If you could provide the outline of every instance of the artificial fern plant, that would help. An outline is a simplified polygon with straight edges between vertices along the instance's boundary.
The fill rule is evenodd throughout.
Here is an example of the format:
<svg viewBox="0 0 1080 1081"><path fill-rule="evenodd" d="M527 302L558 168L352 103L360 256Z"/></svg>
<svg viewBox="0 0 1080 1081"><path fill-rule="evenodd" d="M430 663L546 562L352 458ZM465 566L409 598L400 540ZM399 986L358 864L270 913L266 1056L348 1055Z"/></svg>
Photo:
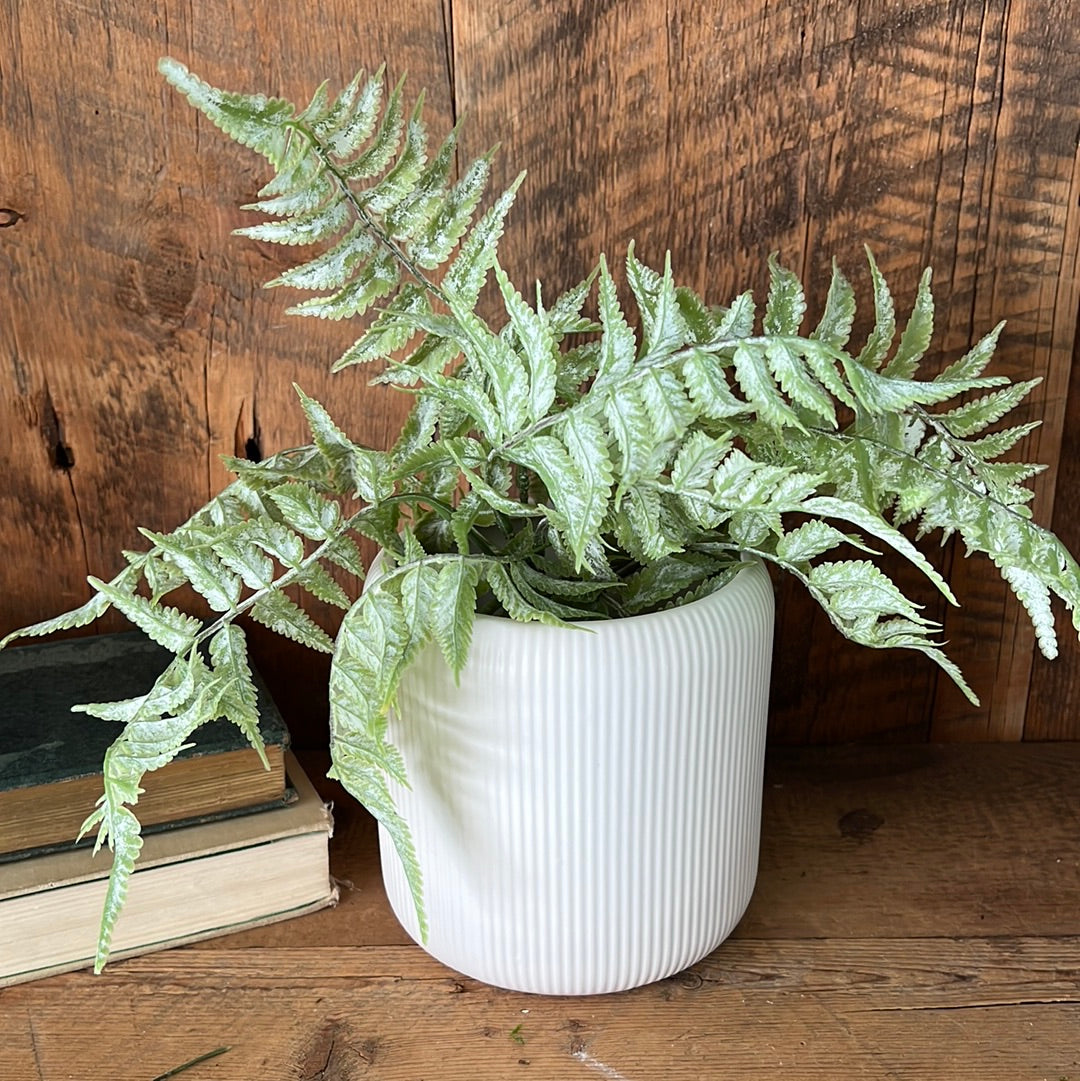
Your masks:
<svg viewBox="0 0 1080 1081"><path fill-rule="evenodd" d="M1052 593L1075 611L1080 594L1078 566L1056 537L1030 520L1028 481L1041 467L1001 459L1034 425L993 428L1035 385L986 374L1000 326L938 375L916 378L933 329L929 270L921 278L911 315L898 339L891 294L871 257L874 325L865 344L848 350L855 310L852 287L834 267L822 317L807 331L804 292L796 276L771 259L769 295L760 314L748 292L717 308L628 251L625 269L636 315L629 318L603 257L578 286L551 302L523 299L496 260L496 246L521 177L480 213L490 158L473 161L452 181L456 131L431 153L419 103L406 114L400 83L384 98L382 73L358 76L335 98L324 84L301 111L281 99L226 93L208 86L174 60L163 60L164 77L228 135L266 157L273 175L251 208L265 219L237 232L264 242L319 247L272 282L311 294L290 310L298 316L369 319L335 368L378 361L376 381L413 396L412 412L390 451L355 442L323 406L298 390L313 442L257 463L230 459L237 480L171 534L143 533L148 543L110 583L91 578L92 599L74 612L14 632L4 640L84 626L112 607L177 656L144 697L78 708L124 726L104 760L104 793L83 827L115 852L96 962L100 970L141 843L135 811L143 775L167 763L205 722L227 716L263 753L241 615L333 657L330 685L332 774L387 827L403 860L424 932L422 880L407 825L395 811L387 779L407 783L402 758L387 740L387 715L402 675L422 645L433 639L455 672L466 663L476 611L556 624L630 616L692 601L724 586L752 555L797 577L844 636L871 647L915 649L937 663L974 702L974 695L933 637L938 630L875 562L882 546L900 553L954 604L949 586L899 527L911 524L917 537L937 531L989 556L1029 611L1044 655L1056 654ZM334 567L362 577L359 537L373 539L388 555L383 575L357 599L341 588ZM284 592L296 585L345 612L334 639ZM163 601L184 584L199 592L217 616L203 623ZM477 314L480 294L492 278L504 313L494 326Z"/></svg>

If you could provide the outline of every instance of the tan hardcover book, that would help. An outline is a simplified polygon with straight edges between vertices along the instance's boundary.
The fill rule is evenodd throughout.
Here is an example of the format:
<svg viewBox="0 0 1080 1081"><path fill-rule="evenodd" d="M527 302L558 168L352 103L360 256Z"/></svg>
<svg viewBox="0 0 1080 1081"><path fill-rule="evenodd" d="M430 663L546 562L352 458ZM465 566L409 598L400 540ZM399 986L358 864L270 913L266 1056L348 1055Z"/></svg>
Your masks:
<svg viewBox="0 0 1080 1081"><path fill-rule="evenodd" d="M337 892L329 876L328 842L332 832L331 814L293 757L286 754L288 778L298 797L292 804L256 813L171 829L147 836L113 938L112 960L195 941L307 913L336 902ZM85 848L34 856L0 865L0 987L92 965L111 859L107 849L94 856Z"/></svg>

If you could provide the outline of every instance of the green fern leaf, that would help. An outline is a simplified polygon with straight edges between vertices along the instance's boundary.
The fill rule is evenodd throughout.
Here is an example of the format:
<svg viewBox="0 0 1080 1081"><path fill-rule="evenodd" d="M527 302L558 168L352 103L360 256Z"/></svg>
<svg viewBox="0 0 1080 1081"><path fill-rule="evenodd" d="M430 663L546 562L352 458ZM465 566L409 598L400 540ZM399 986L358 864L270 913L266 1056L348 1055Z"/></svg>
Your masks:
<svg viewBox="0 0 1080 1081"><path fill-rule="evenodd" d="M762 420L771 427L778 430L788 427L805 430L800 418L783 399L773 380L761 349L741 344L735 350L733 360L736 377L743 392Z"/></svg>
<svg viewBox="0 0 1080 1081"><path fill-rule="evenodd" d="M793 402L816 414L834 428L837 422L833 401L807 370L800 357L787 342L781 339L768 343L765 347L765 354L768 366L784 394Z"/></svg>
<svg viewBox="0 0 1080 1081"><path fill-rule="evenodd" d="M340 233L350 221L351 210L348 203L339 196L311 213L234 229L234 234L256 240L288 246L307 245L326 240Z"/></svg>
<svg viewBox="0 0 1080 1081"><path fill-rule="evenodd" d="M607 267L606 260L601 256L599 267L598 303L602 332L597 371L592 389L594 394L619 384L633 368L636 350L635 337L624 316L618 300L616 287Z"/></svg>
<svg viewBox="0 0 1080 1081"><path fill-rule="evenodd" d="M546 609L530 603L522 594L519 588L511 578L508 570L502 563L492 563L485 567L484 578L489 588L509 617L518 622L538 622L551 626L565 626L564 621Z"/></svg>
<svg viewBox="0 0 1080 1081"><path fill-rule="evenodd" d="M524 563L515 561L508 564L510 578L519 595L531 609L540 611L565 622L571 622L589 618L593 614L586 609L576 607L558 600L546 590L547 576Z"/></svg>
<svg viewBox="0 0 1080 1081"><path fill-rule="evenodd" d="M185 543L186 538L179 534L160 534L141 528L141 533L149 539L184 575L192 586L207 602L214 611L225 612L232 610L238 602L241 591L241 583L237 575L224 566L208 546Z"/></svg>
<svg viewBox="0 0 1080 1081"><path fill-rule="evenodd" d="M681 314L678 299L671 272L670 253L666 255L664 272L662 276L638 261L634 254L634 246L632 242L627 250L626 265L628 281L642 316L643 330L643 348L645 355L662 355L676 349L688 339L689 335Z"/></svg>
<svg viewBox="0 0 1080 1081"><path fill-rule="evenodd" d="M442 443L449 450L462 475L476 494L483 500L486 505L496 512L508 515L515 519L534 517L541 517L545 514L539 507L523 503L508 496L506 492L500 491L486 480L476 469L470 467L453 442L443 439Z"/></svg>
<svg viewBox="0 0 1080 1081"><path fill-rule="evenodd" d="M331 149L334 156L344 163L340 166L340 173L349 181L366 180L383 172L398 152L404 121L404 114L401 100L404 81L403 76L392 90L383 109L378 129L366 149L352 157L353 146L347 144L354 142L357 151L364 141L358 130L350 140L335 139Z"/></svg>
<svg viewBox="0 0 1080 1081"><path fill-rule="evenodd" d="M655 610L716 574L725 565L722 561L704 554L685 553L671 556L648 565L626 579L624 595L620 598L620 605L625 612L632 615Z"/></svg>
<svg viewBox="0 0 1080 1081"><path fill-rule="evenodd" d="M397 810L387 782L391 780L404 785L406 780L401 754L385 742L386 712L400 681L409 635L399 600L384 588L373 588L362 596L344 617L338 636L330 676L332 768L327 775L336 779L375 816L391 837L406 874L416 909L422 937L426 937L427 925L423 907L422 878L410 832Z"/></svg>
<svg viewBox="0 0 1080 1081"><path fill-rule="evenodd" d="M801 501L799 508L800 512L827 518L833 518L848 522L891 547L919 569L928 580L954 605L958 603L947 583L921 552L901 533L879 516L857 503L828 496L814 496Z"/></svg>
<svg viewBox="0 0 1080 1081"><path fill-rule="evenodd" d="M506 456L536 473L541 479L550 498L552 523L565 534L577 564L583 560L585 545L596 535L603 518L609 494L602 484L606 472L600 464L593 463L587 476L583 473L562 442L553 436L537 435L521 441L505 452ZM582 446L589 444L596 446L596 430L591 431L587 421L582 421L574 430L574 437Z"/></svg>
<svg viewBox="0 0 1080 1081"><path fill-rule="evenodd" d="M359 549L353 540L346 534L342 533L332 539L323 546L323 557L342 569L360 579L365 578L365 569Z"/></svg>
<svg viewBox="0 0 1080 1081"><path fill-rule="evenodd" d="M974 453L984 461L989 461L1006 453L1033 431L1041 426L1042 421L1033 421L1028 423L1008 428L1000 431L966 443L968 450Z"/></svg>
<svg viewBox="0 0 1080 1081"><path fill-rule="evenodd" d="M360 202L368 212L381 216L396 206L413 190L427 162L427 131L421 120L424 96L421 92L406 127L403 147L394 165L374 187L360 196Z"/></svg>
<svg viewBox="0 0 1080 1081"><path fill-rule="evenodd" d="M697 429L686 439L675 458L670 475L671 484L692 520L702 528L712 529L720 524L721 518L713 503L710 486L722 459L731 447L729 439L716 439Z"/></svg>
<svg viewBox="0 0 1080 1081"><path fill-rule="evenodd" d="M486 187L490 174L490 156L475 160L469 165L461 179L450 189L422 231L410 245L412 254L419 266L430 269L440 266L448 257L464 234Z"/></svg>
<svg viewBox="0 0 1080 1081"><path fill-rule="evenodd" d="M384 224L390 235L402 239L413 237L432 219L445 196L450 172L455 160L459 128L455 126L444 140L434 156L402 199L386 213Z"/></svg>
<svg viewBox="0 0 1080 1081"><path fill-rule="evenodd" d="M979 433L998 421L1020 403L1042 380L1038 378L1008 385L1001 389L972 400L947 412L936 415L936 419L946 426L951 434L958 437L966 437Z"/></svg>
<svg viewBox="0 0 1080 1081"><path fill-rule="evenodd" d="M293 529L312 540L323 541L336 532L341 525L341 510L338 504L321 496L311 487L301 482L284 484L270 491L269 496L277 506L288 525Z"/></svg>
<svg viewBox="0 0 1080 1081"><path fill-rule="evenodd" d="M591 318L582 315L582 309L592 290L592 286L599 274L599 265L582 281L559 296L548 311L547 315L549 328L558 340L570 334L589 333L598 333L604 328ZM540 284L537 283L538 307L540 306Z"/></svg>
<svg viewBox="0 0 1080 1081"><path fill-rule="evenodd" d="M944 369L937 378L946 381L960 381L980 377L993 357L997 343L1005 324L1001 321L990 333L986 335L969 351L957 361Z"/></svg>
<svg viewBox="0 0 1080 1081"><path fill-rule="evenodd" d="M485 213L465 238L455 258L450 264L443 281L444 288L455 296L461 305L470 308L476 303L488 272L494 264L498 242L503 233L505 221L524 176L522 172Z"/></svg>
<svg viewBox="0 0 1080 1081"><path fill-rule="evenodd" d="M503 438L505 430L504 419L497 406L476 383L448 377L433 373L424 373L423 378L424 382L435 390L444 402L460 410L473 421L486 438L497 443Z"/></svg>
<svg viewBox="0 0 1080 1081"><path fill-rule="evenodd" d="M495 276L521 352L526 360L528 377L528 406L527 419L534 422L546 416L555 398L556 386L556 351L554 338L541 311L537 313L524 301L500 266L495 263Z"/></svg>
<svg viewBox="0 0 1080 1081"><path fill-rule="evenodd" d="M469 555L472 549L471 539L478 524L483 521L487 524L493 524L493 517L478 492L471 490L462 498L450 517L450 532L457 550L461 555Z"/></svg>
<svg viewBox="0 0 1080 1081"><path fill-rule="evenodd" d="M898 615L919 625L928 625L928 621L919 615L917 608L879 568L869 561L857 560L845 560L826 563L813 567L808 574L809 583L827 597L828 611L843 623L869 618L875 620L886 615Z"/></svg>
<svg viewBox="0 0 1080 1081"><path fill-rule="evenodd" d="M179 568L163 559L155 551L146 555L143 565L143 575L149 589L151 602L157 604L163 596L186 584L187 580Z"/></svg>
<svg viewBox="0 0 1080 1081"><path fill-rule="evenodd" d="M680 285L675 291L679 312L688 335L688 341L693 344L705 346L713 342L716 336L716 321L713 314L700 297L693 290Z"/></svg>
<svg viewBox="0 0 1080 1081"><path fill-rule="evenodd" d="M585 560L585 549L592 538L598 533L607 511L614 479L614 473L608 446L608 438L602 426L596 418L581 411L566 413L566 418L558 428L558 433L583 482L580 492L584 505L575 521L577 526L568 530L568 536L575 559L575 571L580 572Z"/></svg>
<svg viewBox="0 0 1080 1081"><path fill-rule="evenodd" d="M158 678L148 693L131 699L102 703L85 703L72 706L72 711L88 714L99 719L118 722L128 725L146 718L156 718L181 710L190 700L195 690L197 672L202 675L201 658L196 654L192 659L176 657Z"/></svg>
<svg viewBox="0 0 1080 1081"><path fill-rule="evenodd" d="M463 559L457 559L448 563L441 569L435 582L433 601L428 614L429 628L455 678L459 677L468 657L471 644L476 605L476 591L480 576L480 569L477 564Z"/></svg>
<svg viewBox="0 0 1080 1081"><path fill-rule="evenodd" d="M529 395L529 381L525 362L505 341L497 336L475 315L458 307L452 298L452 312L460 328L460 346L477 371L482 372L490 391L500 419L497 429L501 437L519 430L526 423Z"/></svg>
<svg viewBox="0 0 1080 1081"><path fill-rule="evenodd" d="M308 262L287 270L266 284L268 288L282 286L311 291L336 289L348 282L357 270L375 251L375 242L362 223L355 224L339 243Z"/></svg>
<svg viewBox="0 0 1080 1081"><path fill-rule="evenodd" d="M317 173L306 182L283 194L242 205L241 209L255 212L274 217L294 217L308 215L318 210L332 195L335 189L332 180L324 174Z"/></svg>
<svg viewBox="0 0 1080 1081"><path fill-rule="evenodd" d="M269 199L305 189L316 182L323 171L323 163L310 153L311 143L306 135L290 126L285 128L279 136L279 144L267 155L274 164L277 171L275 176L258 191L259 199Z"/></svg>
<svg viewBox="0 0 1080 1081"><path fill-rule="evenodd" d="M293 117L293 107L289 102L260 95L246 95L226 92L213 88L190 72L183 64L171 58L162 58L158 64L159 71L171 85L184 95L191 104L234 140L259 152L276 164L280 145L279 137L282 129Z"/></svg>
<svg viewBox="0 0 1080 1081"><path fill-rule="evenodd" d="M286 568L297 569L304 559L304 541L286 525L268 518L255 518L244 524L243 535L244 539L256 545Z"/></svg>
<svg viewBox="0 0 1080 1081"><path fill-rule="evenodd" d="M756 309L752 293L748 291L736 297L728 308L719 308L714 310L717 326L715 338L716 342L728 342L750 336L753 332L756 319Z"/></svg>
<svg viewBox="0 0 1080 1081"><path fill-rule="evenodd" d="M391 293L400 280L400 273L395 256L389 250L378 253L358 270L352 281L330 296L314 297L286 309L286 314L313 317L338 321L364 314L373 303Z"/></svg>
<svg viewBox="0 0 1080 1081"><path fill-rule="evenodd" d="M209 644L209 653L214 674L218 679L215 696L214 712L225 717L240 729L258 755L265 769L270 769L259 727L257 693L248 660L246 640L241 629L230 623L212 637Z"/></svg>
<svg viewBox="0 0 1080 1081"><path fill-rule="evenodd" d="M836 357L844 355L835 353L832 348L810 340L802 341L803 358L810 372L817 381L840 402L854 409L857 404L856 399L844 383L836 368Z"/></svg>
<svg viewBox="0 0 1080 1081"><path fill-rule="evenodd" d="M380 68L371 79L363 82L363 74L359 73L342 94L324 120L314 125L314 132L317 138L325 141L330 155L340 161L349 160L371 136L378 118L382 99L384 68Z"/></svg>
<svg viewBox="0 0 1080 1081"><path fill-rule="evenodd" d="M886 366L883 373L887 377L907 379L914 375L922 358L929 347L932 338L934 306L931 291L931 269L926 268L920 278L912 313L901 336L896 353Z"/></svg>
<svg viewBox="0 0 1080 1081"><path fill-rule="evenodd" d="M648 473L651 459L649 450L652 446L652 434L648 415L637 388L632 385L626 385L609 394L604 408L610 432L614 436L621 458L617 471L618 480L614 502L618 505L624 492L634 485Z"/></svg>
<svg viewBox="0 0 1080 1081"><path fill-rule="evenodd" d="M810 520L784 534L776 544L776 555L784 562L795 565L802 565L832 549L841 544L851 544L865 552L873 551L861 542L858 537L844 533L828 523L820 520Z"/></svg>
<svg viewBox="0 0 1080 1081"><path fill-rule="evenodd" d="M334 643L322 628L317 625L306 613L281 592L273 591L260 596L250 609L250 615L257 621L279 635L299 643L315 651L329 653L334 653Z"/></svg>
<svg viewBox="0 0 1080 1081"><path fill-rule="evenodd" d="M321 564L313 562L301 571L295 581L305 590L323 602L347 611L353 602L346 592Z"/></svg>
<svg viewBox="0 0 1080 1081"><path fill-rule="evenodd" d="M330 103L329 86L329 81L325 80L316 89L309 103L296 117L296 124L313 126L325 120Z"/></svg>
<svg viewBox="0 0 1080 1081"><path fill-rule="evenodd" d="M393 492L393 483L388 477L389 460L387 454L361 447L351 441L335 423L327 411L320 403L306 395L295 383L294 388L298 395L316 446L331 466L333 475L338 481L338 489L343 492L350 490L358 498L374 504ZM320 509L320 520L324 512Z"/></svg>
<svg viewBox="0 0 1080 1081"><path fill-rule="evenodd" d="M874 326L863 349L858 355L857 364L868 370L875 370L881 367L892 345L896 328L894 307L890 291L868 247L866 253L873 285L875 320Z"/></svg>
<svg viewBox="0 0 1080 1081"><path fill-rule="evenodd" d="M763 318L763 331L768 336L797 336L806 308L805 296L800 282L796 274L778 264L777 257L775 253L769 255L770 288Z"/></svg>
<svg viewBox="0 0 1080 1081"><path fill-rule="evenodd" d="M640 484L627 492L616 515L616 532L620 542L641 564L661 560L675 552L682 551L683 538L670 535L666 527L665 509L658 489L652 485Z"/></svg>
<svg viewBox="0 0 1080 1081"><path fill-rule="evenodd" d="M856 311L856 305L854 292L847 278L842 274L834 259L832 267L832 273L823 314L811 337L831 350L842 350L849 340Z"/></svg>
<svg viewBox="0 0 1080 1081"><path fill-rule="evenodd" d="M1058 646L1051 603L1050 590L1040 577L1032 571L1019 566L1008 565L1000 567L1001 575L1009 585L1028 613L1035 631L1040 653L1049 660L1058 657Z"/></svg>
<svg viewBox="0 0 1080 1081"><path fill-rule="evenodd" d="M83 605L73 611L12 631L0 640L0 650L12 642L24 637L43 636L62 631L86 626L104 614L110 606L111 602L103 592L99 592ZM129 595L125 590L121 589L125 596Z"/></svg>
<svg viewBox="0 0 1080 1081"><path fill-rule="evenodd" d="M698 415L715 420L724 420L750 411L750 407L744 402L735 397L728 382L723 368L718 362L716 357L704 351L694 350L682 363L682 377Z"/></svg>
<svg viewBox="0 0 1080 1081"><path fill-rule="evenodd" d="M845 358L843 364L850 385L861 406L873 415L902 412L914 404L937 404L971 390L999 386L1008 381L1004 376L975 379L958 382L938 380L923 382L886 376Z"/></svg>
<svg viewBox="0 0 1080 1081"><path fill-rule="evenodd" d="M121 805L108 813L110 846L113 854L100 923L94 965L94 974L100 974L108 960L115 926L124 907L131 878L142 846L141 829L139 821L130 809Z"/></svg>
<svg viewBox="0 0 1080 1081"><path fill-rule="evenodd" d="M410 317L416 314L431 312L427 296L422 287L414 283L406 282L392 299L379 313L368 329L335 363L332 370L336 371L353 364L367 363L374 360L386 358L406 345L416 335L416 329L411 324ZM435 369L441 371L452 357L448 357ZM410 363L415 363L415 359L410 357Z"/></svg>
<svg viewBox="0 0 1080 1081"><path fill-rule="evenodd" d="M199 621L170 607L154 605L139 595L126 592L123 588L89 577L90 585L129 620L155 642L174 653L181 653L188 650L202 626Z"/></svg>
<svg viewBox="0 0 1080 1081"><path fill-rule="evenodd" d="M697 414L695 407L675 373L668 368L640 368L639 391L651 424L654 441L662 443L674 439L691 427Z"/></svg>

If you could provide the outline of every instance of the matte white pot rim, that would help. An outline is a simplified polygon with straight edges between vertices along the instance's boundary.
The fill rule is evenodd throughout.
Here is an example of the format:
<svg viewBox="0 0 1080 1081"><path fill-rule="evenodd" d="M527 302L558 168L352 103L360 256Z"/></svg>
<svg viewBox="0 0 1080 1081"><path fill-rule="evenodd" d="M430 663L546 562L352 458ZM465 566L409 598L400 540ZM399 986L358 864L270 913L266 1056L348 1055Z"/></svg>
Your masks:
<svg viewBox="0 0 1080 1081"><path fill-rule="evenodd" d="M743 572L756 565L764 566L760 558L743 554L742 559L744 566L738 574L716 591L686 604L651 612L615 617L604 617L588 620L565 621L565 627L584 630L596 634L601 627L643 627L686 617L680 614L715 603L726 603L722 598L745 578ZM477 626L499 627L504 629L504 633L532 635L565 629L535 620L522 621L506 616L476 613L475 618ZM384 552L380 549L372 563L365 581L365 589L368 584L375 585L383 575ZM516 628L507 632L506 627Z"/></svg>

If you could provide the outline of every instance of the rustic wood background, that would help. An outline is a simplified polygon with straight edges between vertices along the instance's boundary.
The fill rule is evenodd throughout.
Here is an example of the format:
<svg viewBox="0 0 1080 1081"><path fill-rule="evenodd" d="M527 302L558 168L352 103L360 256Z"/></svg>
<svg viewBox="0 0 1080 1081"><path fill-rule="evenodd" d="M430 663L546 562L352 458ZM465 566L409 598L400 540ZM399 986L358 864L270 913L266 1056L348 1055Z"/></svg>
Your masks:
<svg viewBox="0 0 1080 1081"><path fill-rule="evenodd" d="M355 369L329 380L328 363L351 338L349 328L283 318L286 298L260 289L280 262L280 252L229 236L261 181L257 161L212 130L157 78L155 60L169 52L215 83L302 98L325 76L340 84L359 67L409 73L413 89L428 87L428 119L436 132L467 112L466 154L502 142L497 178L530 171L500 253L518 283L543 278L549 295L574 282L602 249L618 260L632 237L646 261L659 262L670 247L677 275L718 304L749 284L761 291L769 251L814 280L813 306L834 255L867 295L861 245L870 244L904 307L925 264L934 266L939 315L938 364L1006 317L1000 363L1014 378L1043 377L1030 409L1045 418L1027 453L1051 466L1038 482L1037 513L1075 545L1080 375L1070 381L1078 308L1080 21L1065 0L769 2L586 0L323 0L303 5L195 0L183 5L115 0L97 6L11 0L0 9L0 398L0 632L82 602L87 572L109 577L139 539L134 525L169 529L227 481L218 453L263 454L304 440L291 382L328 402L359 437L385 445L406 413L405 397L367 385ZM1080 738L1080 647L1067 632L1057 663L1036 659L1027 622L987 564L946 546L937 554L965 607L941 615L952 652L984 701L975 711L921 657L872 653L841 641L796 586L781 586L773 728L776 742ZM256 655L299 725L298 743L323 739L325 662L257 635Z"/></svg>

